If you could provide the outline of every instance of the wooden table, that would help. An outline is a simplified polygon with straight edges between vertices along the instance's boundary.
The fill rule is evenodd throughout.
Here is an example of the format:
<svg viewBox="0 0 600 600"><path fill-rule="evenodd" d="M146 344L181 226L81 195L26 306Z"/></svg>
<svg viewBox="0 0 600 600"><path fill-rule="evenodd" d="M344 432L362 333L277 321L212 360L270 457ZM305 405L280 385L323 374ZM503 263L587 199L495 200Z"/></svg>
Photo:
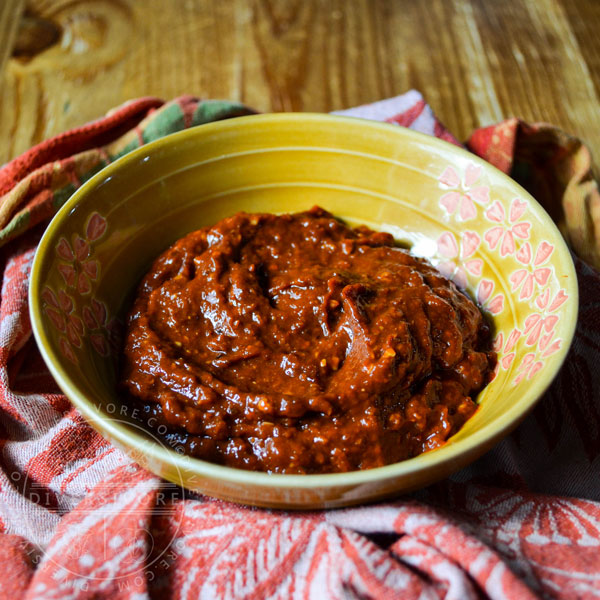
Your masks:
<svg viewBox="0 0 600 600"><path fill-rule="evenodd" d="M95 118L127 99L149 94L168 99L186 93L211 98L228 98L242 101L261 111L329 111L381 99L417 87L450 130L463 140L473 128L516 115L530 121L550 121L586 140L598 158L600 154L600 1L594 0L92 0L0 0L0 165L41 140Z"/></svg>

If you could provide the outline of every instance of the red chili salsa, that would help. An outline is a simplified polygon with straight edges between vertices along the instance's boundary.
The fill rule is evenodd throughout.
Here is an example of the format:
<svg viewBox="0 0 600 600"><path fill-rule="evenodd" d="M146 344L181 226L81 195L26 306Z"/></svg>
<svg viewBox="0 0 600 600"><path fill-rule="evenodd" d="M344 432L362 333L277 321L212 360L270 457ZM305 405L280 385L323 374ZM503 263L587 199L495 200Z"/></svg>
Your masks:
<svg viewBox="0 0 600 600"><path fill-rule="evenodd" d="M281 215L240 213L184 237L160 255L142 281L128 319L121 378L122 386L185 443L186 452L205 460L239 468L277 473L328 473L372 468L403 460L438 447L459 430L478 408L474 398L490 379L496 356L490 349L490 329L475 303L425 261L398 247L391 235L360 226L353 230L317 206L308 212Z"/></svg>

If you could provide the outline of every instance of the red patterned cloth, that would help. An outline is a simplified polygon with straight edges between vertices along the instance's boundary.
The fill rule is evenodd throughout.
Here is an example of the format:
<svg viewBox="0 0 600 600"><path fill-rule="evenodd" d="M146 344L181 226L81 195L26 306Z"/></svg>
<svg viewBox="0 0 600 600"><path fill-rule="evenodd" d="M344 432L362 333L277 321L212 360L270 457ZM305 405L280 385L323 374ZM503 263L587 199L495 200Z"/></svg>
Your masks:
<svg viewBox="0 0 600 600"><path fill-rule="evenodd" d="M247 508L194 495L169 485L137 466L93 431L59 391L40 358L31 335L27 302L28 279L32 258L47 217L82 180L81 173L126 151L136 144L183 127L248 111L204 104L188 96L165 105L153 98L129 103L102 120L39 145L0 171L0 264L2 275L0 314L0 598L100 598L123 599L162 598L362 598L455 599L596 598L600 596L600 302L600 274L576 258L580 289L580 318L575 341L560 375L528 419L510 436L470 467L423 491L372 506L313 513L290 513ZM596 257L597 188L589 173L590 155L581 143L546 125L527 125L513 120L474 133L468 146L534 190L560 224L575 249L593 263ZM397 123L458 143L437 121L419 93L413 92L344 113Z"/></svg>

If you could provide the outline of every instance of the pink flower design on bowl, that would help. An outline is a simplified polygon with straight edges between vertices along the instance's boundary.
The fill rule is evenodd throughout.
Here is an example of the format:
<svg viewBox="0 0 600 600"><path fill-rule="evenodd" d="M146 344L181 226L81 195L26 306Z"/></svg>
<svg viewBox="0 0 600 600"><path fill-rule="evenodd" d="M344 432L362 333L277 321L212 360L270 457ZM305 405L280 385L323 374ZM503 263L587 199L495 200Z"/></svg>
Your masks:
<svg viewBox="0 0 600 600"><path fill-rule="evenodd" d="M466 221L473 219L477 216L477 211L476 204L485 205L489 203L489 186L477 186L473 185L480 179L483 168L472 163L466 167L464 175L462 179L454 167L448 166L439 177L438 180L442 186L451 189L440 198L439 204L450 216L456 213L459 220Z"/></svg>
<svg viewBox="0 0 600 600"><path fill-rule="evenodd" d="M456 283L456 285L462 289L466 289L469 274L476 277L481 276L483 265L483 261L478 258L473 258L473 256L481 244L481 239L478 234L472 231L466 231L462 233L460 243L460 248L455 236L452 232L446 231L440 235L437 240L438 254L445 259L437 265L438 271ZM460 259L461 265L456 264L456 259Z"/></svg>
<svg viewBox="0 0 600 600"><path fill-rule="evenodd" d="M536 354L532 352L525 355L521 363L517 369L518 373L514 380L514 384L518 384L526 378L529 380L533 378L533 376L543 368L544 363L540 360L536 360Z"/></svg>
<svg viewBox="0 0 600 600"><path fill-rule="evenodd" d="M45 304L44 311L59 332L66 334L68 341L79 349L82 344L81 337L84 333L84 325L81 319L74 313L75 305L73 299L62 289L56 294L50 287L46 286L41 294Z"/></svg>
<svg viewBox="0 0 600 600"><path fill-rule="evenodd" d="M76 355L73 346L80 349L82 345L82 337L85 331L84 325L81 319L74 313L75 305L72 297L70 296L62 289L55 293L50 287L46 286L41 294L44 305L43 309L50 321L58 331L62 334L59 338L59 346L63 355L67 357L70 361L76 364L78 363Z"/></svg>
<svg viewBox="0 0 600 600"><path fill-rule="evenodd" d="M476 295L477 301L482 307L487 309L492 315L498 315L504 310L504 295L500 293L493 295L495 285L493 281L486 279L482 279L477 286Z"/></svg>
<svg viewBox="0 0 600 600"><path fill-rule="evenodd" d="M504 335L501 331L497 336L494 345L494 350L500 354L501 352L503 356L499 356L499 360L498 365L507 370L513 362L516 355L514 350L517 343L523 334L519 329L515 328L506 337L506 343L504 340Z"/></svg>
<svg viewBox="0 0 600 600"><path fill-rule="evenodd" d="M547 284L552 272L552 268L543 266L549 259L554 250L554 246L543 240L538 246L534 256L529 242L525 243L516 254L516 258L526 268L517 269L508 277L511 284L511 290L514 292L520 289L519 300L528 300L532 298L537 287L544 288Z"/></svg>
<svg viewBox="0 0 600 600"><path fill-rule="evenodd" d="M508 220L504 207L499 201L495 201L485 212L485 216L491 221L500 224L486 231L484 235L484 239L492 251L499 247L500 256L505 256L514 254L516 250L515 238L525 240L529 239L529 231L531 227L531 223L527 221L518 221L528 207L526 202L517 198L512 201L508 214Z"/></svg>
<svg viewBox="0 0 600 600"><path fill-rule="evenodd" d="M118 352L118 324L115 318L109 320L107 307L104 303L92 298L90 304L83 307L82 312L83 320L89 332L89 338L93 348L100 355L104 357L108 356L111 349Z"/></svg>
<svg viewBox="0 0 600 600"><path fill-rule="evenodd" d="M61 260L57 267L68 287L76 289L79 294L84 295L89 294L92 290L92 282L97 280L101 266L98 261L91 258L92 254L91 243L99 239L105 233L107 224L105 218L95 211L89 218L84 238L76 234L72 237L72 244L64 237L60 238L55 250Z"/></svg>
<svg viewBox="0 0 600 600"><path fill-rule="evenodd" d="M525 343L529 346L537 344L542 357L546 358L560 349L561 339L553 340L555 333L555 327L559 320L559 315L554 314L568 298L567 294L562 289L557 292L551 300L550 288L546 288L544 292L537 297L535 303L543 312L531 314L525 321L523 330L523 334L528 336Z"/></svg>
<svg viewBox="0 0 600 600"><path fill-rule="evenodd" d="M527 336L525 344L529 346L533 346L539 342L545 347L554 334L554 328L559 319L558 315L549 315L545 316L535 313L528 316L524 324L523 334ZM542 342L539 341L541 337ZM543 337L541 335L545 333Z"/></svg>
<svg viewBox="0 0 600 600"><path fill-rule="evenodd" d="M556 338L556 326L559 320L559 316L554 314L568 298L564 290L559 290L551 300L550 288L546 288L546 290L536 298L535 303L543 312L530 314L525 320L522 330L516 328L506 335L501 332L497 335L493 348L499 353L499 366L507 371L516 357L515 348L518 342L533 348L527 353L517 369L517 375L514 380L514 384L518 384L526 378L531 379L544 365L548 357L560 350L564 341L560 338Z"/></svg>

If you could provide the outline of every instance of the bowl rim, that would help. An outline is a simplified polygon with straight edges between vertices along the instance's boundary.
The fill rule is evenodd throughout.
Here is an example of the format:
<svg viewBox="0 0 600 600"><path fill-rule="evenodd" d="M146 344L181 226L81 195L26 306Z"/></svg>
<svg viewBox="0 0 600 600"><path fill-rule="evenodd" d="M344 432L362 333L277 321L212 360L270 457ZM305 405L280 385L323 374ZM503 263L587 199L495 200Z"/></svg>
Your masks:
<svg viewBox="0 0 600 600"><path fill-rule="evenodd" d="M106 166L79 187L57 212L44 232L35 253L30 274L29 298L30 318L35 341L46 365L59 386L73 404L102 435L126 448L143 449L148 460L168 464L182 471L191 472L203 478L216 479L229 483L244 484L265 488L292 488L303 489L351 487L383 480L404 477L417 472L440 468L474 452L479 447L490 446L516 427L544 394L562 367L572 343L578 317L578 288L576 272L567 244L547 212L536 199L513 179L483 159L465 149L430 135L393 124L356 117L316 113L299 113L290 112L249 115L204 124L167 135L129 152ZM103 181L148 153L154 153L185 138L206 135L235 127L244 127L263 122L285 123L296 125L302 122L337 122L344 126L361 127L390 134L454 154L471 161L507 181L530 203L536 214L555 235L560 251L571 259L567 264L568 279L565 285L569 294L570 314L560 358L554 365L541 388L537 385L527 386L519 402L497 418L463 439L452 443L452 438L439 448L400 462L371 469L338 473L314 474L284 474L245 470L216 464L178 453L136 433L105 413L82 394L61 364L61 359L53 353L43 326L41 300L41 267L45 253L49 250L51 238L74 207Z"/></svg>

